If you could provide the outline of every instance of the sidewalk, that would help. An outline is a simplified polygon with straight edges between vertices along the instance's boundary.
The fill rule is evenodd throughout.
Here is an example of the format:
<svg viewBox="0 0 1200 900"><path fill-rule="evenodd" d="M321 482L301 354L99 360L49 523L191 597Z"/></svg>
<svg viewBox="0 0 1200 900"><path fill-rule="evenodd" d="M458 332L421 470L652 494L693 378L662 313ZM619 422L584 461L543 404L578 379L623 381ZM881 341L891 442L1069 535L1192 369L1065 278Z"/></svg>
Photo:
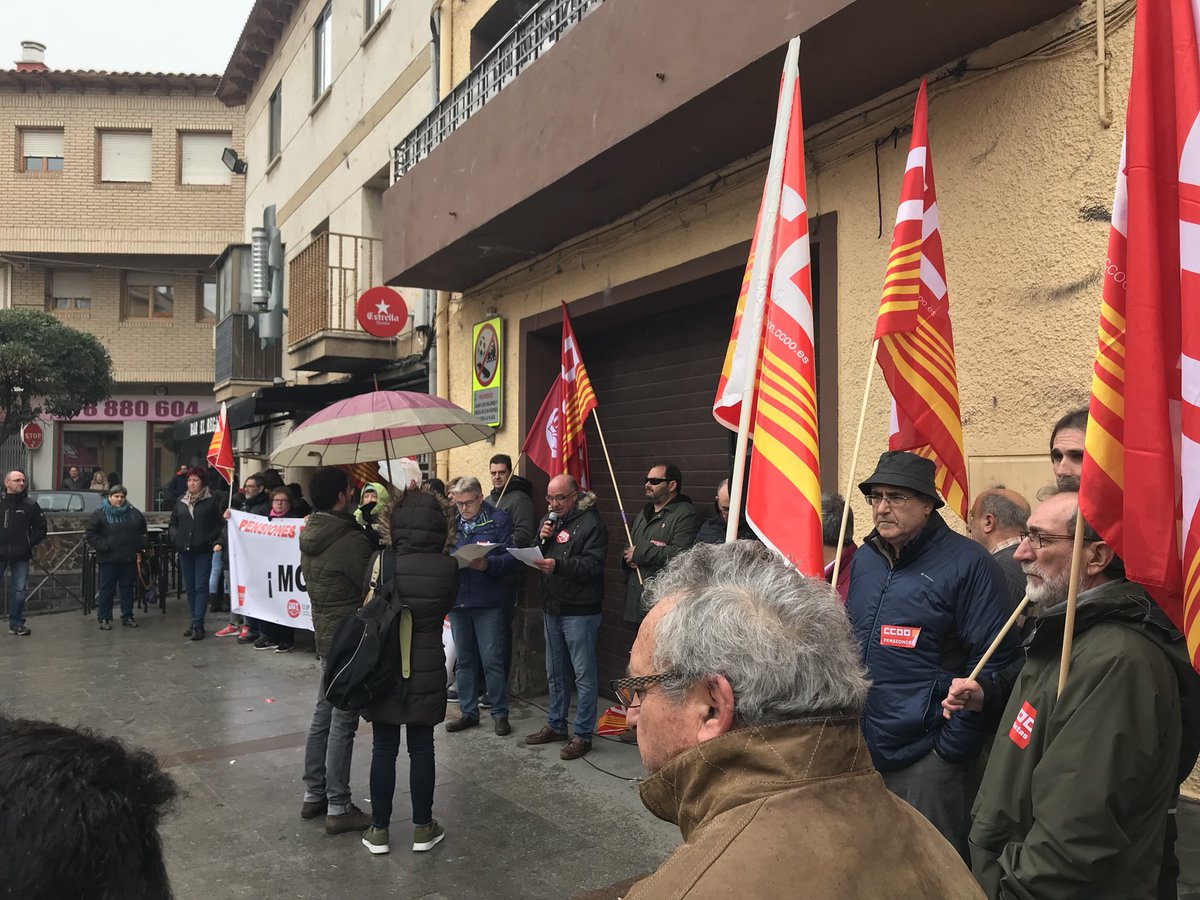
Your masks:
<svg viewBox="0 0 1200 900"><path fill-rule="evenodd" d="M438 781L434 809L448 836L434 851L414 855L409 848L407 754L400 752L392 853L373 857L355 835L325 836L321 820L301 821L303 747L320 671L312 652L258 652L227 637L192 643L181 636L188 623L180 604L169 602L169 613L138 613L141 628L100 632L94 620L75 613L32 617L30 638L4 636L0 648L0 678L8 687L3 712L93 727L155 751L186 792L164 829L170 876L177 900L220 900L244 897L334 898L376 896L406 898L562 898L596 890L653 871L679 842L678 829L655 819L642 807L634 780L642 772L636 748L600 738L587 758L565 763L558 758L559 745L528 747L522 739L545 723L542 711L514 700L510 714L514 734L500 739L487 727L451 735L437 728ZM371 726L360 724L352 780L356 804L367 810ZM212 631L224 623L210 616Z"/></svg>

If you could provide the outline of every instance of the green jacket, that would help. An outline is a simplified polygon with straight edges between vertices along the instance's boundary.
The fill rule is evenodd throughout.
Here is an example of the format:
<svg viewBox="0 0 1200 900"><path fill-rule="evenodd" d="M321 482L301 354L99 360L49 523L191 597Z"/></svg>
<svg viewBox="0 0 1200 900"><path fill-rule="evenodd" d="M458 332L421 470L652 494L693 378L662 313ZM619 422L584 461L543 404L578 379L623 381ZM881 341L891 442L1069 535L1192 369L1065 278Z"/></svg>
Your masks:
<svg viewBox="0 0 1200 900"><path fill-rule="evenodd" d="M1062 696L1055 698L1066 604L1054 606L1040 615L1026 644L1028 656L1005 709L974 808L970 842L972 869L988 897L1051 900L1058 898L1155 898L1168 812L1176 789L1181 730L1181 685L1186 684L1189 665L1182 639L1148 619L1153 603L1136 584L1118 579L1080 594L1069 674Z"/></svg>
<svg viewBox="0 0 1200 900"><path fill-rule="evenodd" d="M622 563L626 571L626 602L624 619L631 622L640 622L645 614L641 607L643 584L665 567L673 557L685 551L693 545L701 523L700 516L688 497L680 493L657 513L652 503L648 503L633 522L632 533L634 551L632 558L638 569L634 570ZM643 576L639 581L638 572Z"/></svg>
<svg viewBox="0 0 1200 900"><path fill-rule="evenodd" d="M300 536L301 566L311 603L317 654L322 657L327 655L334 628L337 622L352 615L362 604L364 598L363 585L374 549L362 526L347 512L315 512L309 519Z"/></svg>

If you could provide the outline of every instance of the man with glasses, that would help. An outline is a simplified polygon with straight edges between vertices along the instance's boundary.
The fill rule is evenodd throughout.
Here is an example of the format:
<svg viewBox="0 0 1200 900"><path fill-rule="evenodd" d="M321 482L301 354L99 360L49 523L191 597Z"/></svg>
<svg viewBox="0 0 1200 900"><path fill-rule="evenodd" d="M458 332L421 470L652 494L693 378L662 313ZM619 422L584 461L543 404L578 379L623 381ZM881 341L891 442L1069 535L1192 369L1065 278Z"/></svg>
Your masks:
<svg viewBox="0 0 1200 900"><path fill-rule="evenodd" d="M598 679L596 648L604 591L603 573L608 543L608 531L595 508L595 494L580 491L574 478L565 474L552 478L546 498L550 513L542 522L537 537L544 558L534 563L541 573L547 675L550 695L548 721L539 731L524 738L528 745L567 742L560 752L562 760L576 760L591 751L597 711ZM568 734L566 721L573 685L578 695L573 737Z"/></svg>
<svg viewBox="0 0 1200 900"><path fill-rule="evenodd" d="M970 839L972 869L989 897L1104 896L1153 897L1163 859L1164 837L1180 774L1181 692L1192 673L1183 638L1153 615L1154 605L1142 588L1126 580L1122 562L1086 523L1069 675L1061 697L1057 690L1078 498L1075 492L1061 492L1046 499L1031 516L1015 555L1027 573L1029 597L1041 607L1026 648L1028 656L1009 698L975 807ZM973 690L963 704L968 711L982 704L982 694Z"/></svg>
<svg viewBox="0 0 1200 900"><path fill-rule="evenodd" d="M981 896L967 868L928 822L889 792L871 766L858 721L868 687L839 598L827 584L803 577L756 541L697 546L674 560L646 589L647 613L629 656L628 676L611 683L641 733L639 751L648 776L639 787L643 803L655 816L678 825L685 841L661 867L626 893L627 900L667 897L770 897L793 894L809 897L903 897L972 898Z"/></svg>
<svg viewBox="0 0 1200 900"><path fill-rule="evenodd" d="M480 689L486 687L495 734L505 736L511 733L508 714L505 664L504 659L509 606L514 589L507 577L518 563L506 550L513 545L513 524L508 515L484 500L479 479L463 476L450 485L449 491L458 509L454 551L471 544L496 544L485 556L460 565L458 591L449 618L458 655L456 671L460 717L446 722L445 730L452 733L478 726Z"/></svg>
<svg viewBox="0 0 1200 900"><path fill-rule="evenodd" d="M872 685L863 715L863 728L874 764L890 789L926 816L966 861L970 809L979 781L979 755L996 725L996 709L964 713L944 720L939 706L954 678L963 676L977 663L1009 617L1005 579L997 563L979 544L951 530L935 511L944 505L936 491L934 462L907 451L888 451L881 455L875 472L858 485L870 503L874 527L852 559L847 608ZM984 677L1001 677L1020 650L1017 637L1010 631L984 669Z"/></svg>
<svg viewBox="0 0 1200 900"><path fill-rule="evenodd" d="M647 501L641 513L636 516L632 528L633 546L624 548L622 559L626 574L626 594L625 621L640 622L644 615L641 601L643 585L668 564L672 558L688 549L694 544L700 525L700 517L689 498L682 493L682 475L675 463L657 462L650 466L645 479L645 494Z"/></svg>
<svg viewBox="0 0 1200 900"><path fill-rule="evenodd" d="M729 479L725 478L719 485L714 495L714 508L716 515L703 521L696 535L695 543L724 543L726 535L728 518L730 510L730 500ZM742 518L739 522L738 539L756 539L756 536Z"/></svg>

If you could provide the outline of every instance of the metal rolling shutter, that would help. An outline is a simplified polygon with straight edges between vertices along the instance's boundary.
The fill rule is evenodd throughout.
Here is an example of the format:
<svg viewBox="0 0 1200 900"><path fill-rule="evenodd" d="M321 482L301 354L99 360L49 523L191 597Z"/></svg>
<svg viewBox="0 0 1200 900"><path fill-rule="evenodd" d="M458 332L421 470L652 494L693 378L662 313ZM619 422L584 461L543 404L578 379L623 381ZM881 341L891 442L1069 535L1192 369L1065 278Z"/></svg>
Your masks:
<svg viewBox="0 0 1200 900"><path fill-rule="evenodd" d="M181 183L186 184L213 185L227 185L231 183L231 173L222 160L222 155L226 147L232 146L231 134L205 134L183 133L181 137Z"/></svg>
<svg viewBox="0 0 1200 900"><path fill-rule="evenodd" d="M102 132L100 136L101 152L101 182L149 182L151 178L151 134L147 132Z"/></svg>
<svg viewBox="0 0 1200 900"><path fill-rule="evenodd" d="M22 140L22 156L40 158L62 158L64 154L64 135L62 130L23 130L21 134Z"/></svg>

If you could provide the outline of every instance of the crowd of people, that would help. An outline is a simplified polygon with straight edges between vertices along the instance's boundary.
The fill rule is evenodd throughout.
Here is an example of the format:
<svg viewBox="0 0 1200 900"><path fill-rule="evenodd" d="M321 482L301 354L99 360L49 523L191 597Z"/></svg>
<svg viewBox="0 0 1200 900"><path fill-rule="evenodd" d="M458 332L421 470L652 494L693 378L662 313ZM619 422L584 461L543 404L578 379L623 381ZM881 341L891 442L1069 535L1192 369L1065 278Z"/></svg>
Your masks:
<svg viewBox="0 0 1200 900"><path fill-rule="evenodd" d="M625 619L639 624L626 676L610 683L647 770L641 796L650 812L679 826L684 844L626 897L764 895L803 879L809 896L1036 897L1175 897L1174 805L1200 750L1200 684L1181 636L1140 586L1129 582L1113 549L1084 521L1070 678L1057 690L1087 413L1077 409L1056 423L1049 438L1054 479L1035 500L996 484L976 493L964 536L942 519L932 461L907 451L886 451L859 487L871 510L872 530L856 544L852 515L838 556L843 498L822 497L827 583L801 576L752 538L723 543L731 503L727 483L715 488L713 516L705 521L683 491L683 474L672 462L653 462L620 564L626 576ZM485 708L497 737L510 735L507 683L512 663L512 620L525 572L509 549L535 547L550 699L546 724L523 739L530 745L560 743L563 761L591 752L599 690L596 654L610 536L592 494L566 474L550 479L541 518L529 482L513 474L511 458L498 453L489 464L489 493L477 478L367 486L357 498L345 471L329 466L314 472L300 546L322 671L337 626L387 583L410 617L404 677L364 710L339 710L319 688L305 749L302 819L322 818L328 834L359 832L370 853L388 853L400 739L408 750L413 851L430 850L447 834L434 815L435 728L451 734L478 727ZM202 637L214 556L223 553L225 515L197 469L171 517L193 617L190 638ZM89 538L101 556L100 627L111 627L113 591L122 590L122 621L133 626L125 565L146 526L118 484L89 524ZM21 473L8 473L0 565L18 566L37 541L40 515L25 498ZM297 497L275 474L246 478L241 508L269 515L297 515ZM369 815L351 801L352 744L360 717L373 723ZM252 621L231 621L223 633L284 650L292 639ZM456 695L450 694L442 627L448 617L457 652ZM1018 626L999 636L1025 602Z"/></svg>

